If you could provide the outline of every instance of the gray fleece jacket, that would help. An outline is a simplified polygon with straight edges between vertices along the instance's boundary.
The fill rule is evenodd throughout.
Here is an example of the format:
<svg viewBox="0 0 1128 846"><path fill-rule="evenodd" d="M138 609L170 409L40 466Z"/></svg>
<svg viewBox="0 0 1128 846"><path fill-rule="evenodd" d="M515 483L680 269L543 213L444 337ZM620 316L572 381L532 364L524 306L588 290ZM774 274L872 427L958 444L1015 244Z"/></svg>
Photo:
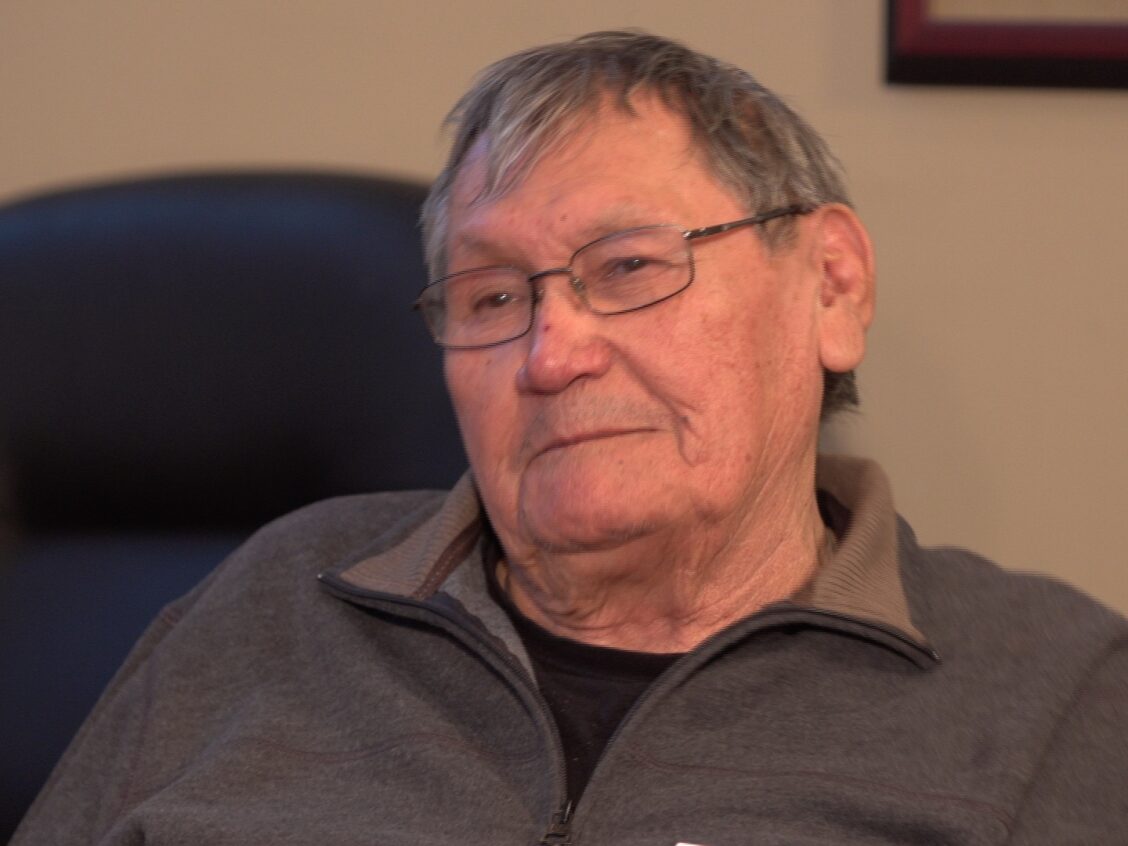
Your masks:
<svg viewBox="0 0 1128 846"><path fill-rule="evenodd" d="M851 512L836 552L804 594L753 613L677 661L639 700L613 737L578 805L569 808L558 736L519 639L485 589L481 509L469 477L448 495L420 492L351 497L314 505L264 528L193 592L161 613L118 673L15 836L14 844L439 844L663 846L757 844L1128 844L1128 622L1053 580L1010 574L962 550L923 550L894 514L886 479L872 463L823 458L818 483Z"/></svg>

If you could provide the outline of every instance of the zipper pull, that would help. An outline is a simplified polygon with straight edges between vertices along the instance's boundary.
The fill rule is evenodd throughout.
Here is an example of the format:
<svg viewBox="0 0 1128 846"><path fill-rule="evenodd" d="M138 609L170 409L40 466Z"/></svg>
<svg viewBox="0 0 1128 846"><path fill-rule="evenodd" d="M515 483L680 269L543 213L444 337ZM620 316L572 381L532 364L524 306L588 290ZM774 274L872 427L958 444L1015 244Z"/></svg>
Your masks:
<svg viewBox="0 0 1128 846"><path fill-rule="evenodd" d="M570 825L573 809L573 804L571 800L567 800L561 809L554 813L549 829L539 842L538 846L567 846L570 842Z"/></svg>

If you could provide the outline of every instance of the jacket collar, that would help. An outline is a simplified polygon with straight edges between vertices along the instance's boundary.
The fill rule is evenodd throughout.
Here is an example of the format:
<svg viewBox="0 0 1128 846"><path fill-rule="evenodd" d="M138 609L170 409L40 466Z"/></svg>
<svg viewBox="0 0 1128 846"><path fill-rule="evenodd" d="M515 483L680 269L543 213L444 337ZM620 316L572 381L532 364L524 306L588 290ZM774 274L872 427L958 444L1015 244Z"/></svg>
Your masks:
<svg viewBox="0 0 1128 846"><path fill-rule="evenodd" d="M807 588L793 599L796 604L889 626L907 635L921 646L925 646L925 639L912 623L902 580L898 552L898 529L891 488L888 479L876 462L843 456L821 455L817 464L816 487L830 495L848 511L848 524L838 538L837 548Z"/></svg>
<svg viewBox="0 0 1128 846"><path fill-rule="evenodd" d="M848 522L835 547L810 584L784 605L846 617L898 631L923 649L928 649L925 639L912 623L899 567L897 521L889 481L874 461L842 456L821 455L817 463L816 484L848 511ZM355 589L426 602L442 590L466 604L470 596L478 614L485 611L481 597L481 566L462 566L480 560L485 531L484 514L471 474L466 473L445 498L439 510L394 545L336 569L335 577Z"/></svg>

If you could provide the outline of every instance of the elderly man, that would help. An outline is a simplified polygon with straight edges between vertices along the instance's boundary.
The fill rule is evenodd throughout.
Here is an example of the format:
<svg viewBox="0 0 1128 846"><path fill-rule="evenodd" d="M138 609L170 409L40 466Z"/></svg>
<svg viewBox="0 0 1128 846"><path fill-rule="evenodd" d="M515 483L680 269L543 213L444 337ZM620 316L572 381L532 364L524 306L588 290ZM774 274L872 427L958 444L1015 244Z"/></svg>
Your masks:
<svg viewBox="0 0 1128 846"><path fill-rule="evenodd" d="M453 111L454 149L423 214L433 279L417 303L439 345L472 471L448 494L373 495L312 506L262 532L153 626L104 697L15 839L17 843L663 844L1128 843L1128 624L1060 584L1008 574L961 550L922 550L896 515L883 473L869 462L815 456L819 420L849 402L874 302L872 249L821 139L798 117L746 73L663 39L635 33L602 33L512 56L491 67Z"/></svg>

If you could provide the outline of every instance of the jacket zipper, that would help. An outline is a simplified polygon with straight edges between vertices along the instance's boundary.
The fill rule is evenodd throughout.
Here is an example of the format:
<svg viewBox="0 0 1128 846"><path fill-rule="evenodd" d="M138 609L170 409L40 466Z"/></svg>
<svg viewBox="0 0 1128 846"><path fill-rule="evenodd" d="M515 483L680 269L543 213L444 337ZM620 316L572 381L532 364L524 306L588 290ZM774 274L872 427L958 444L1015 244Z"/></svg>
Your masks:
<svg viewBox="0 0 1128 846"><path fill-rule="evenodd" d="M451 614L419 600L357 588L323 573L318 579L337 591L359 599L366 599L411 607L445 621L463 637L470 638L498 659L532 692L535 702L550 729L550 740L557 757L556 782L560 799L547 830L537 846L570 846L575 807L573 802L566 794L566 777L564 753L558 729L545 700L526 670L510 653L501 650L495 644ZM762 610L734 629L718 633L693 650L692 668L701 666L724 647L750 635L748 624L779 616L808 615L867 627L893 638L936 662L940 660L939 654L928 645L922 646L899 630L875 621L858 619L846 614L814 608L793 605ZM671 676L684 677L683 661L679 660L666 670L635 702L611 735L592 772L588 786L595 782L605 760L642 705L660 695L673 684Z"/></svg>
<svg viewBox="0 0 1128 846"><path fill-rule="evenodd" d="M571 800L566 800L563 806L554 814L549 828L539 842L537 846L568 846L571 842L571 833L570 826L573 809L573 804Z"/></svg>
<svg viewBox="0 0 1128 846"><path fill-rule="evenodd" d="M487 652L502 663L515 679L515 684L524 685L531 694L548 727L549 740L555 754L556 765L555 782L557 789L557 810L553 812L548 829L537 845L566 846L571 843L570 833L574 804L566 794L566 768L564 751L558 728L545 699L527 670L510 652L504 651L481 633L466 625L454 615L421 601L402 596L357 588L326 573L318 575L318 580L337 593L361 600L369 600L412 608L448 623L438 627L454 633L465 641L475 641L466 645L481 647L473 651L484 659Z"/></svg>

